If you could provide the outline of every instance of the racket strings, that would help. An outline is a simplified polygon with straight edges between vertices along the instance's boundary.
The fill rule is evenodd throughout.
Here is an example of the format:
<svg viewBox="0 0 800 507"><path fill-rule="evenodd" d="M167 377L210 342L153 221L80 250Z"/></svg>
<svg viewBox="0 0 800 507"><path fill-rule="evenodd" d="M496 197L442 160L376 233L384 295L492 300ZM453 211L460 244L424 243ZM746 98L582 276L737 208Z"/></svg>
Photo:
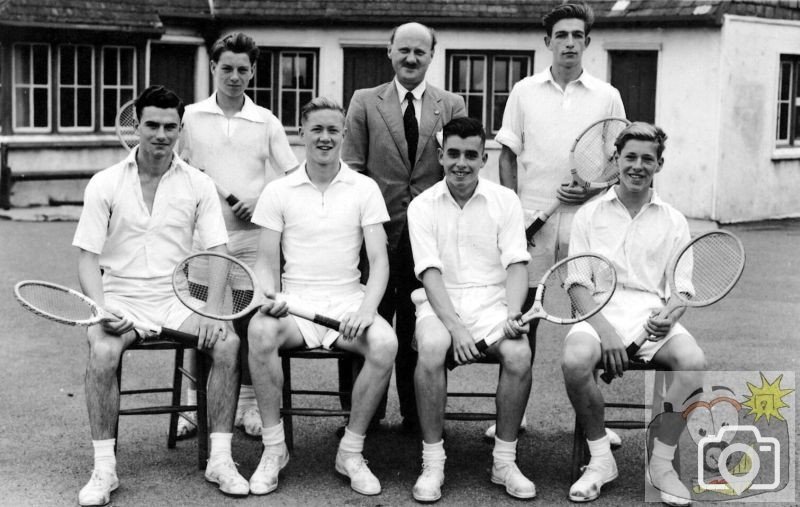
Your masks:
<svg viewBox="0 0 800 507"><path fill-rule="evenodd" d="M574 168L578 176L585 182L607 182L616 178L619 173L615 161L616 149L614 143L620 132L627 126L624 121L617 119L608 119L594 125L581 135L577 141L573 151Z"/></svg>
<svg viewBox="0 0 800 507"><path fill-rule="evenodd" d="M736 238L726 233L719 233L705 236L696 241L682 253L675 266L675 276L674 287L682 298L698 306L712 303L725 295L733 286L739 278L744 262L744 251Z"/></svg>
<svg viewBox="0 0 800 507"><path fill-rule="evenodd" d="M118 115L117 123L119 136L121 140L129 149L133 149L139 142L139 138L136 132L136 114L134 102L132 101L123 106Z"/></svg>
<svg viewBox="0 0 800 507"><path fill-rule="evenodd" d="M545 296L542 300L543 309L548 315L562 319L581 319L591 315L603 307L613 293L616 282L615 272L612 266L599 257L591 255L582 255L573 258L555 267L544 282Z"/></svg>
<svg viewBox="0 0 800 507"><path fill-rule="evenodd" d="M198 255L187 258L175 272L173 279L173 286L178 297L188 306L193 309L220 316L229 316L239 312L247 307L253 299L254 295L253 281L245 270L238 264L222 257L211 255ZM210 295L218 295L217 304L214 308L206 308Z"/></svg>
<svg viewBox="0 0 800 507"><path fill-rule="evenodd" d="M32 309L41 315L66 321L86 321L96 316L96 312L94 307L78 295L58 288L34 283L35 284L24 284L18 287L17 291L18 297L22 300Z"/></svg>

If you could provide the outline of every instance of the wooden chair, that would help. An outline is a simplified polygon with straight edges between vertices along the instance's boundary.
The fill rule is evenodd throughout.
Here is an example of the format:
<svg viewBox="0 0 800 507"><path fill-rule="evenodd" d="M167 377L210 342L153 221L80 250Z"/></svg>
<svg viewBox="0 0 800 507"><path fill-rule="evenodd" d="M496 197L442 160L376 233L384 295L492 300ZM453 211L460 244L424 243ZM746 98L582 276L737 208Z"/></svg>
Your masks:
<svg viewBox="0 0 800 507"><path fill-rule="evenodd" d="M293 416L318 417L348 417L350 413L351 391L340 391L304 389L295 389L292 384L291 363L293 359L307 359L311 360L324 359L332 359L337 360L339 369L348 368L353 379L358 374L358 365L357 356L349 352L337 349L330 350L319 348L313 349L300 348L291 350L281 350L280 354L284 381L282 394L283 398L281 413L283 420L287 447L291 451L294 445L293 430L294 425ZM338 397L338 405L334 408L322 405L307 406L309 405L295 406L293 396L322 397ZM331 380L332 385L336 380Z"/></svg>
<svg viewBox="0 0 800 507"><path fill-rule="evenodd" d="M655 364L636 361L630 361L628 371L641 371L656 370L652 404L617 402L605 402L606 409L638 410L645 411L662 405L666 388L665 369ZM573 439L573 449L571 467L571 483L575 482L581 475L581 468L588 463L589 457L588 445L581 425L576 416ZM647 422L643 412L641 418L615 419L606 418L605 424L606 428L617 429L647 429ZM597 369L601 370L603 366L599 365Z"/></svg>
<svg viewBox="0 0 800 507"><path fill-rule="evenodd" d="M122 409L118 412L120 416L170 414L170 421L167 442L167 447L171 449L176 447L178 417L180 412L197 412L198 466L201 470L205 468L208 457L208 435L207 394L206 390L208 373L205 354L197 353L197 372L196 376L191 375L183 366L184 351L193 346L168 340L156 339L134 344L127 349L137 351L153 351L174 350L174 363L172 384L167 386L124 390L122 386L122 366L124 353L117 371L117 378L120 391L120 401L123 396L140 394L163 393L170 393L170 403L166 405L153 405ZM195 383L197 391L197 405L181 405L181 399L182 381L184 376ZM119 442L119 434L116 430L117 442ZM119 424L117 420L117 431Z"/></svg>

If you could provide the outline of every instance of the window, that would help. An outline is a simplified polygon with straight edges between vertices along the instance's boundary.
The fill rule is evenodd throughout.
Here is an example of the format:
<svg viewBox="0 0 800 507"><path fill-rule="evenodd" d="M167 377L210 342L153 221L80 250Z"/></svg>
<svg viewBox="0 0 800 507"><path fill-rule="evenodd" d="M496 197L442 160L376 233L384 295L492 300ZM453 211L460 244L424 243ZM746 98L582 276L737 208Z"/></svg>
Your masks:
<svg viewBox="0 0 800 507"><path fill-rule="evenodd" d="M117 112L121 106L135 97L136 83L136 48L127 46L107 46L102 48L102 71L101 94L102 128L107 129L113 129Z"/></svg>
<svg viewBox="0 0 800 507"><path fill-rule="evenodd" d="M777 126L776 141L778 146L800 146L800 55L782 55L780 61L779 85L777 115Z"/></svg>
<svg viewBox="0 0 800 507"><path fill-rule="evenodd" d="M257 63L256 72L247 93L256 103L273 111L287 130L298 130L300 126L300 108L317 95L317 51L304 49L302 50L261 48L261 53Z"/></svg>
<svg viewBox="0 0 800 507"><path fill-rule="evenodd" d="M51 56L49 44L29 43L14 45L13 58L13 123L15 130L26 132L46 131L50 129L50 62Z"/></svg>
<svg viewBox="0 0 800 507"><path fill-rule="evenodd" d="M58 122L59 130L92 130L94 123L94 47L86 45L60 45L58 53Z"/></svg>
<svg viewBox="0 0 800 507"><path fill-rule="evenodd" d="M531 72L533 61L533 53L521 52L496 52L448 51L447 83L450 91L462 96L466 103L468 115L481 120L489 133L496 133L501 127L504 108L513 85Z"/></svg>

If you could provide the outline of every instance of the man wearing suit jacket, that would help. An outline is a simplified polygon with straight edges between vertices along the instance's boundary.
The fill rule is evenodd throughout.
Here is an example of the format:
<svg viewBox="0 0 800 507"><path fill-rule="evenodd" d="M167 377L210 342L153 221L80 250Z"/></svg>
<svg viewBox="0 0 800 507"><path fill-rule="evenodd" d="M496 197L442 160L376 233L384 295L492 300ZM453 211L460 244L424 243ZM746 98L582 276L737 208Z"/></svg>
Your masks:
<svg viewBox="0 0 800 507"><path fill-rule="evenodd" d="M436 133L453 118L466 116L466 109L462 97L425 83L425 75L434 54L436 39L433 29L417 23L408 23L394 28L388 46L388 56L395 72L395 79L378 87L356 91L352 98L346 120L347 135L343 143L342 158L350 167L375 179L381 190L390 215L390 222L385 225L389 243L390 277L387 289L379 308L380 315L390 323L396 315L396 331L399 347L395 364L397 389L404 429L416 430L418 425L414 387L414 371L416 364L416 353L412 347L415 319L415 308L410 298L410 293L421 285L414 275L413 262L407 225L406 211L412 199L443 178L443 171L438 159Z"/></svg>

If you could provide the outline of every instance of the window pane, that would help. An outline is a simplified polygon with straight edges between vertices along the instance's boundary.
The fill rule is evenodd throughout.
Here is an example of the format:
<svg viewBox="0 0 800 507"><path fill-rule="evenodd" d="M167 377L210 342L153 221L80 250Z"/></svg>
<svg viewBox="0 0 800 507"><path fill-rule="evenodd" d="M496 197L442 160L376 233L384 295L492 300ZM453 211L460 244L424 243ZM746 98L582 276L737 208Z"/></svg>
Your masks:
<svg viewBox="0 0 800 507"><path fill-rule="evenodd" d="M80 46L78 50L78 84L83 85L93 85L93 80L92 72L93 64L93 48L86 46Z"/></svg>
<svg viewBox="0 0 800 507"><path fill-rule="evenodd" d="M117 52L116 48L103 48L103 84L117 84L117 57L116 59Z"/></svg>
<svg viewBox="0 0 800 507"><path fill-rule="evenodd" d="M33 90L34 104L34 127L48 127L48 115L49 107L48 100L49 96L48 89L37 88Z"/></svg>
<svg viewBox="0 0 800 507"><path fill-rule="evenodd" d="M272 96L271 92L267 91L258 91L256 95L256 100L253 101L258 105L268 109L272 109Z"/></svg>
<svg viewBox="0 0 800 507"><path fill-rule="evenodd" d="M502 120L505 106L507 102L508 95L503 94L499 95L495 95L493 103L492 122L491 131L494 132L499 131L502 125Z"/></svg>
<svg viewBox="0 0 800 507"><path fill-rule="evenodd" d="M473 58L472 64L471 91L476 92L481 92L484 90L485 70L485 59L481 57L482 58Z"/></svg>
<svg viewBox="0 0 800 507"><path fill-rule="evenodd" d="M30 83L30 63L31 53L29 45L17 45L15 48L14 55L15 83L20 84L26 84Z"/></svg>
<svg viewBox="0 0 800 507"><path fill-rule="evenodd" d="M298 70L299 74L298 79L298 84L300 88L307 88L305 89L313 88L313 58L309 55L301 55L298 56Z"/></svg>
<svg viewBox="0 0 800 507"><path fill-rule="evenodd" d="M78 115L76 126L85 127L92 127L92 112L93 108L92 99L92 94L90 89L79 89L77 92L77 117Z"/></svg>
<svg viewBox="0 0 800 507"><path fill-rule="evenodd" d="M34 84L42 84L46 85L49 84L49 61L48 57L49 51L49 46L37 44L33 46L33 54Z"/></svg>
<svg viewBox="0 0 800 507"><path fill-rule="evenodd" d="M791 64L788 62L782 62L780 66L779 85L779 100L787 100L790 95L791 69Z"/></svg>
<svg viewBox="0 0 800 507"><path fill-rule="evenodd" d="M126 85L133 85L134 81L134 67L135 63L134 58L134 52L132 48L120 48L120 79L119 84Z"/></svg>
<svg viewBox="0 0 800 507"><path fill-rule="evenodd" d="M281 88L294 88L296 85L294 78L295 78L295 58L291 55L283 55L281 58L281 67L282 79Z"/></svg>
<svg viewBox="0 0 800 507"><path fill-rule="evenodd" d="M494 92L508 92L508 85L509 59L505 57L496 57L494 61L494 67L493 72L494 76L493 83L493 88Z"/></svg>
<svg viewBox="0 0 800 507"><path fill-rule="evenodd" d="M451 91L455 93L462 93L467 91L467 73L468 67L466 58L461 56L457 56L452 59Z"/></svg>
<svg viewBox="0 0 800 507"><path fill-rule="evenodd" d="M15 97L16 120L15 127L27 127L31 126L30 121L30 88L20 88L16 90Z"/></svg>
<svg viewBox="0 0 800 507"><path fill-rule="evenodd" d="M116 99L116 91L112 89L103 89L103 126L114 126L117 108Z"/></svg>
<svg viewBox="0 0 800 507"><path fill-rule="evenodd" d="M271 74L272 69L271 54L263 50L257 59L257 63L255 71L255 76L253 80L253 86L259 88L272 88L272 78Z"/></svg>
<svg viewBox="0 0 800 507"><path fill-rule="evenodd" d="M482 97L473 95L469 97L469 101L467 105L468 114L470 117L478 119L482 121L483 119L483 101Z"/></svg>
<svg viewBox="0 0 800 507"><path fill-rule="evenodd" d="M511 72L510 81L512 85L527 76L528 70L528 58L513 58L511 62Z"/></svg>
<svg viewBox="0 0 800 507"><path fill-rule="evenodd" d="M297 109L296 97L294 92L281 92L281 122L286 127L296 126L295 116L295 112Z"/></svg>
<svg viewBox="0 0 800 507"><path fill-rule="evenodd" d="M60 114L59 121L59 126L69 127L74 126L74 119L73 94L72 89L66 88L62 88L59 93Z"/></svg>
<svg viewBox="0 0 800 507"><path fill-rule="evenodd" d="M59 84L72 84L75 82L74 67L74 46L61 46L59 49Z"/></svg>

